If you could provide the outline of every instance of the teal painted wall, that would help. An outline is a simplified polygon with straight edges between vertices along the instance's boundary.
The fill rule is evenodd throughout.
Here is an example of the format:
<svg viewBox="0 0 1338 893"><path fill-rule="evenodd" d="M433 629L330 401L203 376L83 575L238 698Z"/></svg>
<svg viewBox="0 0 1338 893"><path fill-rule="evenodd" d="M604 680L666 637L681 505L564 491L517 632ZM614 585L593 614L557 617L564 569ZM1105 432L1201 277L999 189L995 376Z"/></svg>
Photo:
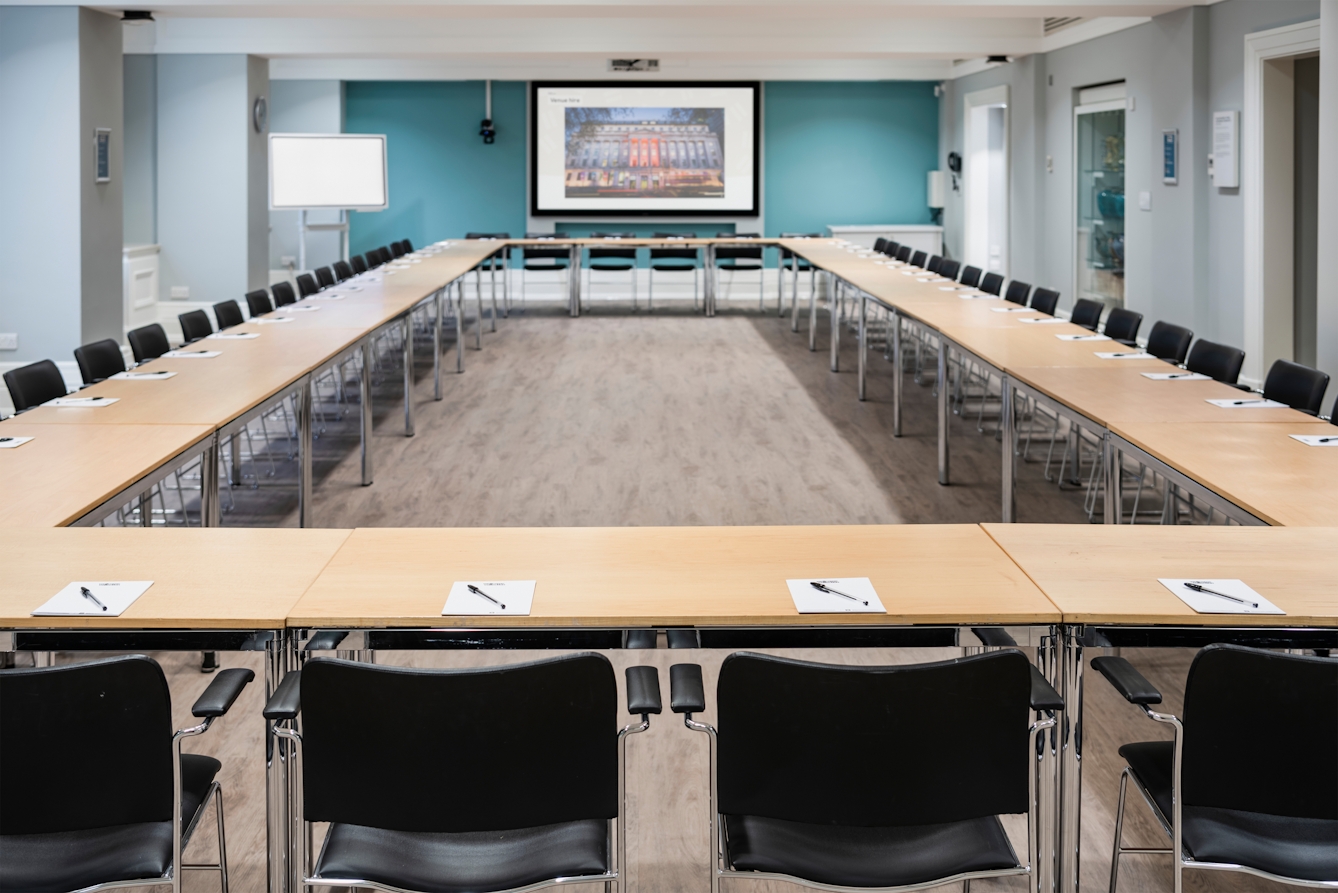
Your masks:
<svg viewBox="0 0 1338 893"><path fill-rule="evenodd" d="M767 236L787 232L821 232L827 224L927 223L926 172L937 167L939 105L930 82L767 82L764 97L764 206ZM388 135L390 208L384 212L352 214L351 250L356 254L407 236L417 247L441 239L461 237L468 231L524 233L526 218L526 85L521 82L493 82L493 113L498 132L497 143L485 147L477 133L485 104L483 82L349 82L346 86L345 131ZM707 219L677 223L633 225L580 222L557 224L574 235L599 230L643 233L692 230L704 235L735 228Z"/></svg>
<svg viewBox="0 0 1338 893"><path fill-rule="evenodd" d="M345 100L345 131L352 133L385 133L387 140L390 208L380 212L351 214L350 250L356 254L407 237L417 248L441 239L461 237L468 231L524 233L526 216L526 85L522 82L493 82L493 118L498 134L494 145L484 145L478 132L485 106L483 81L425 81L421 82L347 82Z"/></svg>
<svg viewBox="0 0 1338 893"><path fill-rule="evenodd" d="M765 156L764 206L767 236L787 232L822 232L827 224L916 224L932 222L927 202L927 172L938 168L939 101L930 82L885 81L881 82L767 82L765 86L764 146Z"/></svg>

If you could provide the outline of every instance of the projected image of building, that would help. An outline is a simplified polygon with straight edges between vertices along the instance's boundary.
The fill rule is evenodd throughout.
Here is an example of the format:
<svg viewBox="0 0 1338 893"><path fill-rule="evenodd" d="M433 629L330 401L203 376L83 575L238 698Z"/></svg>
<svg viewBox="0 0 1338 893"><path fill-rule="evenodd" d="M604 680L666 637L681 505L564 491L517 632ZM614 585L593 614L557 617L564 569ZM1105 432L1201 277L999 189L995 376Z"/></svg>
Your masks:
<svg viewBox="0 0 1338 893"><path fill-rule="evenodd" d="M716 109L635 109L628 112L661 112L660 116L643 115L644 120L620 121L613 113L604 116L615 120L590 120L594 112L614 113L625 110L568 109L569 125L567 133L565 187L567 197L636 197L640 198L719 197L724 196L722 140L718 120L721 116ZM582 116L586 120L571 122L572 112Z"/></svg>

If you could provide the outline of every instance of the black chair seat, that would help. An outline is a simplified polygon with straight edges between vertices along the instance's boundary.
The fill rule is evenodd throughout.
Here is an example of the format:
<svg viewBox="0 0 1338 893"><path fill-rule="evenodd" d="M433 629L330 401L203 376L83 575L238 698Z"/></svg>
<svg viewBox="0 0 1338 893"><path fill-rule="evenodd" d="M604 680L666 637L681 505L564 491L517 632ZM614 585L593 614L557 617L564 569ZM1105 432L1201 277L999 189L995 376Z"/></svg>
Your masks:
<svg viewBox="0 0 1338 893"><path fill-rule="evenodd" d="M723 260L715 262L715 266L719 269L726 269L755 270L763 268L761 261L745 261Z"/></svg>
<svg viewBox="0 0 1338 893"><path fill-rule="evenodd" d="M967 872L1017 868L1018 861L997 818L989 817L945 824L889 827L863 827L808 824L763 817L730 815L725 817L729 858L734 870L782 873L821 883L858 887L874 887L911 885Z"/></svg>
<svg viewBox="0 0 1338 893"><path fill-rule="evenodd" d="M695 263L688 261L682 261L677 263L669 262L656 262L650 264L650 269L657 271L694 271L696 267Z"/></svg>
<svg viewBox="0 0 1338 893"><path fill-rule="evenodd" d="M74 831L0 836L0 890L30 893L61 893L103 883L161 877L169 870L172 858L172 823L164 820ZM202 755L182 754L182 813L184 829L199 809L221 765L218 760Z"/></svg>
<svg viewBox="0 0 1338 893"><path fill-rule="evenodd" d="M627 271L633 269L635 263L629 261L625 262L595 262L587 264L587 269L599 271Z"/></svg>
<svg viewBox="0 0 1338 893"><path fill-rule="evenodd" d="M607 874L609 866L607 821L595 819L506 831L443 833L404 832L340 823L331 825L321 859L314 874L316 878L365 880L424 893L468 893L515 888L553 878Z"/></svg>
<svg viewBox="0 0 1338 893"><path fill-rule="evenodd" d="M1195 861L1243 865L1284 877L1321 881L1338 880L1338 820L1288 817L1229 809L1187 806L1183 810L1183 842ZM1144 742L1122 746L1119 752L1169 821L1172 816L1172 781L1174 746L1172 742Z"/></svg>
<svg viewBox="0 0 1338 893"><path fill-rule="evenodd" d="M568 265L565 261L557 263L548 263L526 262L523 268L527 271L545 271L566 270Z"/></svg>

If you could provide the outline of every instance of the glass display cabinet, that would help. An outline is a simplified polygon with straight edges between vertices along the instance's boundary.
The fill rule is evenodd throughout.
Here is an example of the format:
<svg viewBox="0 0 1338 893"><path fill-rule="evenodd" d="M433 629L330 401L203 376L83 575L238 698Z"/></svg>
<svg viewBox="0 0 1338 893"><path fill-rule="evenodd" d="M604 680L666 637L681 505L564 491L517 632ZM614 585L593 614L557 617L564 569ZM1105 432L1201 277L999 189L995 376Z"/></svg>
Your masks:
<svg viewBox="0 0 1338 893"><path fill-rule="evenodd" d="M1075 110L1076 232L1077 264L1076 296L1101 302L1112 308L1124 306L1125 234L1125 100L1121 98L1078 106Z"/></svg>

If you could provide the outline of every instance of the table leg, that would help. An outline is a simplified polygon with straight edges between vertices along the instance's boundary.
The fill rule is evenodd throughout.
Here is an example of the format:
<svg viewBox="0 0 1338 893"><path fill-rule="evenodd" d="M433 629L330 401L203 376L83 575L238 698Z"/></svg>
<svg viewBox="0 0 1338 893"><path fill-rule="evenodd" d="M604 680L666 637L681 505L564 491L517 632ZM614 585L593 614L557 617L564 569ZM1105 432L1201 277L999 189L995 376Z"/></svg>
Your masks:
<svg viewBox="0 0 1338 893"><path fill-rule="evenodd" d="M829 305L829 314L831 322L829 335L830 357L830 371L839 372L839 353L841 306L843 301L843 287L840 281L833 276L833 293Z"/></svg>
<svg viewBox="0 0 1338 893"><path fill-rule="evenodd" d="M581 297L580 293L581 267L581 247L574 243L570 248L568 271L569 303L569 309L571 317L578 317L581 313Z"/></svg>
<svg viewBox="0 0 1338 893"><path fill-rule="evenodd" d="M1066 706L1060 726L1062 733L1059 739L1059 795L1057 873L1055 890L1059 893L1077 893L1079 886L1079 855L1082 753L1083 691L1084 658L1081 627L1067 625L1064 629L1064 645L1061 653L1062 671L1060 692Z"/></svg>
<svg viewBox="0 0 1338 893"><path fill-rule="evenodd" d="M859 305L858 340L858 356L857 360L858 382L858 399L863 402L866 398L867 326L867 297L861 292L858 297Z"/></svg>
<svg viewBox="0 0 1338 893"><path fill-rule="evenodd" d="M434 307L433 352L434 400L438 401L443 400L441 358L443 321L442 316L444 303L443 298L444 289L436 292L433 298Z"/></svg>
<svg viewBox="0 0 1338 893"><path fill-rule="evenodd" d="M490 259L489 263L491 290L491 299L490 332L496 332L496 325L498 312L497 293L497 284L495 259Z"/></svg>
<svg viewBox="0 0 1338 893"><path fill-rule="evenodd" d="M273 721L264 720L266 753L267 865L267 893L286 893L288 887L289 811L286 748L287 742L273 734ZM286 670L286 631L280 630L266 646L264 676L267 701L281 682Z"/></svg>
<svg viewBox="0 0 1338 893"><path fill-rule="evenodd" d="M948 351L948 342L940 335L937 362L937 420L938 424L937 441L939 483L946 486L949 482L949 447L948 440L949 418L949 389L947 385Z"/></svg>
<svg viewBox="0 0 1338 893"><path fill-rule="evenodd" d="M716 312L717 277L717 270L715 264L715 256L714 245L708 244L704 252L704 296L703 303L705 315L709 317L714 317Z"/></svg>
<svg viewBox="0 0 1338 893"><path fill-rule="evenodd" d="M1122 492L1121 455L1108 434L1102 440L1102 460L1104 464L1105 480L1105 491L1103 511L1103 523L1108 524L1120 524L1122 512Z"/></svg>
<svg viewBox="0 0 1338 893"><path fill-rule="evenodd" d="M1002 374L1001 381L1002 469L1001 474L1002 506L1002 522L1011 523L1016 520L1016 498L1015 487L1016 465L1016 417L1011 382L1007 374Z"/></svg>
<svg viewBox="0 0 1338 893"><path fill-rule="evenodd" d="M219 478L219 446L216 434L210 436L209 441L201 455L201 527L218 527L220 523Z"/></svg>
<svg viewBox="0 0 1338 893"><path fill-rule="evenodd" d="M890 319L889 334L893 368L893 437L900 437L902 433L903 365L901 329L901 315L899 311L893 311Z"/></svg>
<svg viewBox="0 0 1338 893"><path fill-rule="evenodd" d="M816 326L818 315L816 288L810 292L809 309L809 348L810 352L816 352ZM829 273L826 281L830 284L830 275ZM830 286L828 289L830 297Z"/></svg>
<svg viewBox="0 0 1338 893"><path fill-rule="evenodd" d="M405 436L410 437L415 435L413 413L413 390L414 378L413 373L414 357L412 309L404 320L403 360L404 376L404 406Z"/></svg>
<svg viewBox="0 0 1338 893"><path fill-rule="evenodd" d="M359 385L360 413L360 422L361 482L364 487L373 484L373 465L372 448L373 418L371 388L372 350L371 336L364 338L360 346L362 368Z"/></svg>
<svg viewBox="0 0 1338 893"><path fill-rule="evenodd" d="M464 285L463 278L456 281L458 287L455 291L455 297L453 303L456 326L456 370L458 374L464 372Z"/></svg>
<svg viewBox="0 0 1338 893"><path fill-rule="evenodd" d="M242 475L239 436L241 432L236 432L229 438L229 459L231 467L230 476L230 485L240 487L242 483Z"/></svg>
<svg viewBox="0 0 1338 893"><path fill-rule="evenodd" d="M313 487L312 474L312 453L313 437L311 380L307 378L302 380L296 392L296 419L298 434L298 457L299 527L314 527L313 520L312 491Z"/></svg>
<svg viewBox="0 0 1338 893"><path fill-rule="evenodd" d="M481 270L475 267L476 299L476 322L475 333L476 349L481 351L482 343L481 337L483 328L483 297L481 287Z"/></svg>
<svg viewBox="0 0 1338 893"><path fill-rule="evenodd" d="M152 490L146 490L139 495L138 501L140 526L148 528L152 526ZM203 525L204 512L203 509L203 494L202 497L202 507L201 516ZM203 479L204 469L202 460L202 469L201 474ZM202 494L203 492L203 482L202 484Z"/></svg>
<svg viewBox="0 0 1338 893"><path fill-rule="evenodd" d="M1058 809L1060 797L1058 743L1061 739L1065 718L1062 712L1056 715L1056 726L1044 731L1040 755L1040 782L1038 789L1040 804L1040 819L1037 830L1038 861L1035 868L1037 879L1036 890L1054 893L1058 840ZM1048 635L1042 636L1037 651L1037 665L1044 677L1060 692L1063 688L1061 678L1063 630L1062 626L1052 626Z"/></svg>
<svg viewBox="0 0 1338 893"><path fill-rule="evenodd" d="M792 299L791 304L791 331L797 333L799 330L799 307L797 299L798 280L796 272L793 282L793 287L791 295ZM783 270L777 272L783 274Z"/></svg>
<svg viewBox="0 0 1338 893"><path fill-rule="evenodd" d="M1070 476L1068 481L1071 485L1078 486L1082 485L1079 463L1081 454L1079 430L1076 424L1070 422L1068 434L1067 448L1070 459L1068 466Z"/></svg>

